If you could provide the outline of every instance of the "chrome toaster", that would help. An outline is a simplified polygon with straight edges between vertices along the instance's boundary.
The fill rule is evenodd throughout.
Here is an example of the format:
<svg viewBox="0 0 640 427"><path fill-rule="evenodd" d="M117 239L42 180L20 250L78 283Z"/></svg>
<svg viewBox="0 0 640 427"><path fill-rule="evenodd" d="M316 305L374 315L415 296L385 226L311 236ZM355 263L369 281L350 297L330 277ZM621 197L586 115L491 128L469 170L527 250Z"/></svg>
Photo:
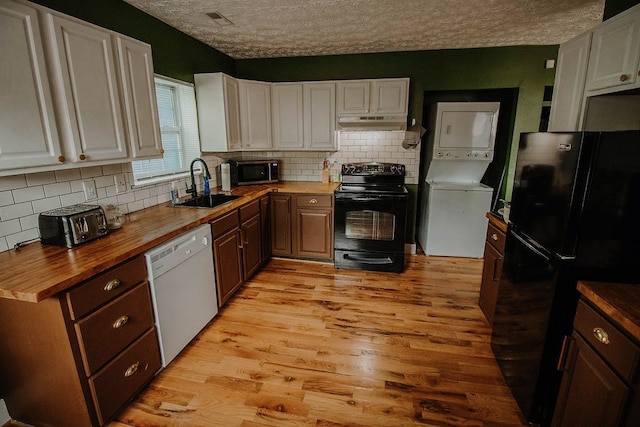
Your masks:
<svg viewBox="0 0 640 427"><path fill-rule="evenodd" d="M99 238L108 234L108 229L107 222L104 210L98 205L78 204L59 208L40 213L38 218L39 230L42 244L61 246L65 246L71 248L92 240Z"/></svg>

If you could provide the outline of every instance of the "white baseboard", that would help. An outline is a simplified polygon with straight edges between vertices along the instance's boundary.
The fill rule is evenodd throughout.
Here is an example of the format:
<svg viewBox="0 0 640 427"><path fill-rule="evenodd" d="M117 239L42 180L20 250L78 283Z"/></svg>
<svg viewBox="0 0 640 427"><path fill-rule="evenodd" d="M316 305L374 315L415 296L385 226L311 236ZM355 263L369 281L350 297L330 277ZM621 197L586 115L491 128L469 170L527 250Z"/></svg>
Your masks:
<svg viewBox="0 0 640 427"><path fill-rule="evenodd" d="M416 247L416 243L405 243L405 254L416 254L417 249Z"/></svg>

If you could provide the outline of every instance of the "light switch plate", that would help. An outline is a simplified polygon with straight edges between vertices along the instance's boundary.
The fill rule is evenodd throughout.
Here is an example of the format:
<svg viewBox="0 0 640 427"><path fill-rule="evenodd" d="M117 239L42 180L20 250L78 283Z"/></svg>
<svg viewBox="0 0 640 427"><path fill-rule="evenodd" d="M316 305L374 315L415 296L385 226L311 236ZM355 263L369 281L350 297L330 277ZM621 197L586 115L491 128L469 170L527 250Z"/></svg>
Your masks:
<svg viewBox="0 0 640 427"><path fill-rule="evenodd" d="M97 191L96 187L95 182L93 179L89 179L82 182L85 196L85 200L88 200L86 201L97 199Z"/></svg>
<svg viewBox="0 0 640 427"><path fill-rule="evenodd" d="M124 174L117 174L115 175L114 176L114 181L116 189L116 193L121 193L126 191L126 179Z"/></svg>

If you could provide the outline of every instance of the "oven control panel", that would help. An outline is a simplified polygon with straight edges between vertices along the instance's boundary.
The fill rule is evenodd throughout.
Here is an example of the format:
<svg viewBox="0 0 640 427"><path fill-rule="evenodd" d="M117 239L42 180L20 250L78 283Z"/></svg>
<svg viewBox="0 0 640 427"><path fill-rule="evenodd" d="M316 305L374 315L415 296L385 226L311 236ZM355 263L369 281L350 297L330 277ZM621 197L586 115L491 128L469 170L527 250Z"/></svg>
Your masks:
<svg viewBox="0 0 640 427"><path fill-rule="evenodd" d="M401 164L383 163L350 163L348 164L342 164L342 169L341 171L342 175L394 175L405 176L405 165Z"/></svg>

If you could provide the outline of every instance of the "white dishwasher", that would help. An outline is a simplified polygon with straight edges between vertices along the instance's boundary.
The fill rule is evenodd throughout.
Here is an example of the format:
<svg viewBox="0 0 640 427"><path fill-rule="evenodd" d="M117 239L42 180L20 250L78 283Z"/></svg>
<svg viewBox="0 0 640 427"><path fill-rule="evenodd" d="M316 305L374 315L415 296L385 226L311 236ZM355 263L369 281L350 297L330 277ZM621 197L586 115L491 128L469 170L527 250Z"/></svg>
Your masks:
<svg viewBox="0 0 640 427"><path fill-rule="evenodd" d="M162 359L162 366L166 367L218 312L217 296L214 271L211 228L209 223L198 227L146 252L145 257L148 270Z"/></svg>

